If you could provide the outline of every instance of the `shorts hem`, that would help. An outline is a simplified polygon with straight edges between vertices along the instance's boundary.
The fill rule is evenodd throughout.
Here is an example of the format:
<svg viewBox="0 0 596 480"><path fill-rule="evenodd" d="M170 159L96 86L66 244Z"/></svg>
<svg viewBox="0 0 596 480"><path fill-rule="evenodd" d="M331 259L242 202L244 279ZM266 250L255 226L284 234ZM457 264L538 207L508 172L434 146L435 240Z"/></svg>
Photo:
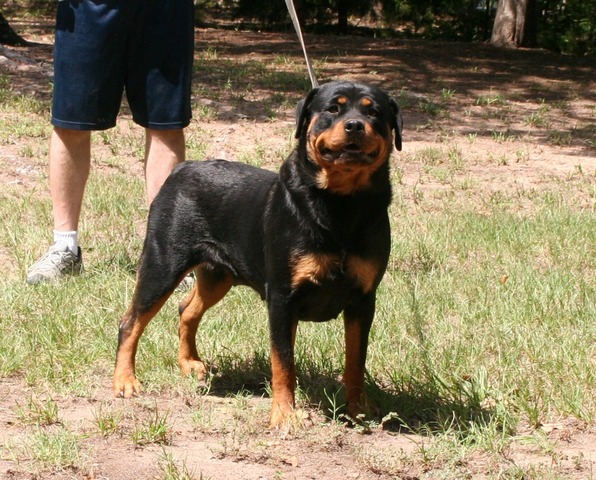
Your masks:
<svg viewBox="0 0 596 480"><path fill-rule="evenodd" d="M190 119L184 121L178 122L167 122L163 123L159 122L149 122L142 120L137 119L133 117L133 121L141 127L156 130L174 130L183 129L187 127L190 123Z"/></svg>
<svg viewBox="0 0 596 480"><path fill-rule="evenodd" d="M93 123L91 122L78 122L68 121L52 118L51 120L51 124L56 127L65 129L76 130L86 130L90 131L101 130L106 130L115 127L116 122Z"/></svg>

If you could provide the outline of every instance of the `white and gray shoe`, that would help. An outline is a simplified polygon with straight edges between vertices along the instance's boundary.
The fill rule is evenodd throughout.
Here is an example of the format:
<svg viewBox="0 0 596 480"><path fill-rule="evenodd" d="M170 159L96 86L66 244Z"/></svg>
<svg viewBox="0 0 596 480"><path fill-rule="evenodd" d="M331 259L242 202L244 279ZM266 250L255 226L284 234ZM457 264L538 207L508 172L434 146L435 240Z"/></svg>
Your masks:
<svg viewBox="0 0 596 480"><path fill-rule="evenodd" d="M54 243L42 257L28 269L26 281L29 284L36 284L58 280L68 275L75 275L80 274L83 270L82 253L79 246L77 256L65 245L61 243Z"/></svg>
<svg viewBox="0 0 596 480"><path fill-rule="evenodd" d="M185 293L190 291L194 286L196 280L194 272L191 272L185 276L181 281L177 287L176 286L175 292L179 293L181 292Z"/></svg>

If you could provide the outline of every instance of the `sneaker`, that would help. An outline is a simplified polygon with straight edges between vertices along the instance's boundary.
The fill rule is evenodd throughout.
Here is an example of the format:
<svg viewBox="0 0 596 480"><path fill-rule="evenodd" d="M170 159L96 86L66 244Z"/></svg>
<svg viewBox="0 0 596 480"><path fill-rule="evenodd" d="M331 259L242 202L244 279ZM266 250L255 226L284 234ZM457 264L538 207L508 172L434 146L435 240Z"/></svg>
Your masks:
<svg viewBox="0 0 596 480"><path fill-rule="evenodd" d="M54 243L48 250L36 263L28 269L26 281L29 285L58 280L67 275L74 275L79 274L83 271L82 254L80 247L78 249L78 255L73 254L68 247L60 243Z"/></svg>
<svg viewBox="0 0 596 480"><path fill-rule="evenodd" d="M178 293L183 292L187 292L191 290L194 286L195 282L196 281L194 272L191 272L185 276L176 288L174 291Z"/></svg>

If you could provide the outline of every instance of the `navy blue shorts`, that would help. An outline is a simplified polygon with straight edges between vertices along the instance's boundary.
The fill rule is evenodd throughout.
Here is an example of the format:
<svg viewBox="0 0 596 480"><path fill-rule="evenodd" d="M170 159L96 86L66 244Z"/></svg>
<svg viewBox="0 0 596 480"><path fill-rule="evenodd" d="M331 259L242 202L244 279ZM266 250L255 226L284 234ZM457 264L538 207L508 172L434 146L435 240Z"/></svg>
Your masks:
<svg viewBox="0 0 596 480"><path fill-rule="evenodd" d="M177 129L187 127L191 118L191 103L190 99L194 48L194 11L193 0L63 0L58 3L56 22L54 65L54 90L51 123L57 127L80 130L101 130L113 127L120 109L124 90L135 122L145 128L160 129Z"/></svg>

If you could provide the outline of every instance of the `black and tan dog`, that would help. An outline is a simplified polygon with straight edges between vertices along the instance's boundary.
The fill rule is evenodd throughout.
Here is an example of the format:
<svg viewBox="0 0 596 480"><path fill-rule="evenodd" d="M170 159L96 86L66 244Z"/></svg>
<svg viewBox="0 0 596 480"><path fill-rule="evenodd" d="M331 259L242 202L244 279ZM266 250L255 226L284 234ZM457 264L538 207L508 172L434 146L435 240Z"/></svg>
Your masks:
<svg viewBox="0 0 596 480"><path fill-rule="evenodd" d="M395 144L401 151L401 115L397 103L384 92L374 87L346 82L331 82L313 90L297 107L297 147L282 165L279 174L239 163L223 161L186 162L175 168L151 206L132 304L121 321L113 386L115 395L129 397L139 392L140 384L135 375L135 357L139 339L144 329L188 272L194 268L197 284L180 306L179 364L184 375L193 372L202 378L207 371L197 352L195 337L199 323L206 310L222 299L233 285L249 285L266 300L269 314L273 395L270 424L277 426L293 415L295 382L294 343L298 320L325 321L344 313L346 352L344 379L348 413L355 417L362 408L364 374L369 332L374 315L376 290L386 269L390 247L390 230L387 209L391 200L388 160Z"/></svg>

